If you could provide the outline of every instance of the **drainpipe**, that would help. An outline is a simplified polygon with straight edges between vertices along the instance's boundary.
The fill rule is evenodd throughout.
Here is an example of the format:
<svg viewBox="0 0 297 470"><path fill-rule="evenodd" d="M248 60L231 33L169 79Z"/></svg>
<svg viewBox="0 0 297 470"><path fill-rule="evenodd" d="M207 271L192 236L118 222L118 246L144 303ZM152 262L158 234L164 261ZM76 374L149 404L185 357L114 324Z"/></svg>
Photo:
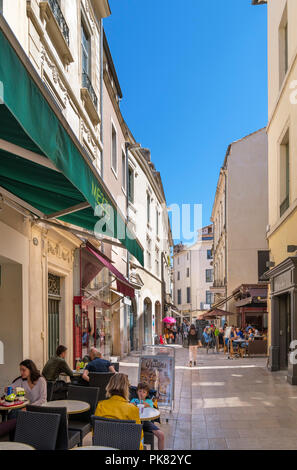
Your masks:
<svg viewBox="0 0 297 470"><path fill-rule="evenodd" d="M167 263L165 255L163 251L162 250L161 261L161 283L162 287L161 292L161 316L163 321L164 316L165 302L165 297L166 285L164 277L164 261Z"/></svg>
<svg viewBox="0 0 297 470"><path fill-rule="evenodd" d="M224 190L225 199L224 203L225 207L225 248L225 276L226 292L225 290L226 300L227 298L227 174L225 169L225 192ZM227 300L226 302L226 311L227 309Z"/></svg>
<svg viewBox="0 0 297 470"><path fill-rule="evenodd" d="M103 136L104 131L103 130L103 72L104 74L103 67L103 19L101 19L100 22L100 55L101 59L100 70L100 112L101 116L100 131L101 140L102 144L101 159L101 175L103 181L104 179L104 169L103 165L104 161L103 154L104 153Z"/></svg>

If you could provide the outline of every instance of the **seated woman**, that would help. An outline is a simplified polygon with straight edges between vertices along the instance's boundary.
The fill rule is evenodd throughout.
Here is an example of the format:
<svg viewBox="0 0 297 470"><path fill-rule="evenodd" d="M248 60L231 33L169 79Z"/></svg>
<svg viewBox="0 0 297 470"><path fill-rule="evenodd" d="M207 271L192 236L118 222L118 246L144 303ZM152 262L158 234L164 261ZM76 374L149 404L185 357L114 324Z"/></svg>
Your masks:
<svg viewBox="0 0 297 470"><path fill-rule="evenodd" d="M139 409L134 405L129 402L129 382L127 374L118 373L111 378L106 388L106 396L107 400L102 401L98 403L94 416L98 416L106 418L122 420L132 420L136 422L136 424L141 424L139 413ZM143 449L143 431L141 437L140 449Z"/></svg>
<svg viewBox="0 0 297 470"><path fill-rule="evenodd" d="M41 406L47 402L47 385L46 381L44 377L42 377L35 364L32 360L27 359L20 363L20 377L14 380L10 387L16 388L17 387L22 387L25 391L26 397L29 401L31 405ZM12 415L13 411L9 414Z"/></svg>

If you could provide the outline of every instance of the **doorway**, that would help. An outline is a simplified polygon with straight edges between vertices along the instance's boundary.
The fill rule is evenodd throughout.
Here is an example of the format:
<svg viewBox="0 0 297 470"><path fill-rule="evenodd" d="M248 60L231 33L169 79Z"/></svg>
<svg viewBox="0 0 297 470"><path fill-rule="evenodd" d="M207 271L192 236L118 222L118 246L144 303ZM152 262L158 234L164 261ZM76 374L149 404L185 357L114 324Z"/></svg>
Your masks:
<svg viewBox="0 0 297 470"><path fill-rule="evenodd" d="M59 345L60 341L60 313L61 291L61 287L60 278L48 272L48 357L51 358L56 354L56 350Z"/></svg>
<svg viewBox="0 0 297 470"><path fill-rule="evenodd" d="M290 298L290 294L284 294L279 297L279 303L280 321L279 325L280 343L280 369L288 369L288 362L289 350L291 339L291 317Z"/></svg>

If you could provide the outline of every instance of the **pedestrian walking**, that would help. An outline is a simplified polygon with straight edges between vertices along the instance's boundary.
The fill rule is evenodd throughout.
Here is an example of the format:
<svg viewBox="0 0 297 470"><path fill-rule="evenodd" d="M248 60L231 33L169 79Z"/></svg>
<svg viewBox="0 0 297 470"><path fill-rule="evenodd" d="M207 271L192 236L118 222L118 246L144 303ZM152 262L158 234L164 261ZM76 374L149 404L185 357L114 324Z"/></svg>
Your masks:
<svg viewBox="0 0 297 470"><path fill-rule="evenodd" d="M197 360L197 353L198 345L199 341L198 332L197 332L194 324L192 324L190 328L188 336L189 356L189 364L191 368L194 361L194 366L196 366Z"/></svg>

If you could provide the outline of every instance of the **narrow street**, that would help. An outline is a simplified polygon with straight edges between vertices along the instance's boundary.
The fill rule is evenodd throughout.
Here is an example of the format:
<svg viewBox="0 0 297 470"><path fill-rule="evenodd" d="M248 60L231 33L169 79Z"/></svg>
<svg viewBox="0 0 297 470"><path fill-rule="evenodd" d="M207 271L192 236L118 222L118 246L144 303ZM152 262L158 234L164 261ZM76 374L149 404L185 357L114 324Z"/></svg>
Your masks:
<svg viewBox="0 0 297 470"><path fill-rule="evenodd" d="M267 358L249 358L228 360L222 352L218 355L211 352L207 355L204 350L200 350L197 367L189 368L187 364L188 350L177 346L176 353L176 365L175 404L173 414L161 413L162 421L161 428L166 436L165 448L173 450L184 450L263 449L285 449L290 450L297 449L297 388L286 383L286 374L281 372L271 373L266 369ZM130 383L134 385L137 381L138 365L138 358L134 356L128 356L120 365L120 371L129 375ZM169 421L164 420L168 415Z"/></svg>

